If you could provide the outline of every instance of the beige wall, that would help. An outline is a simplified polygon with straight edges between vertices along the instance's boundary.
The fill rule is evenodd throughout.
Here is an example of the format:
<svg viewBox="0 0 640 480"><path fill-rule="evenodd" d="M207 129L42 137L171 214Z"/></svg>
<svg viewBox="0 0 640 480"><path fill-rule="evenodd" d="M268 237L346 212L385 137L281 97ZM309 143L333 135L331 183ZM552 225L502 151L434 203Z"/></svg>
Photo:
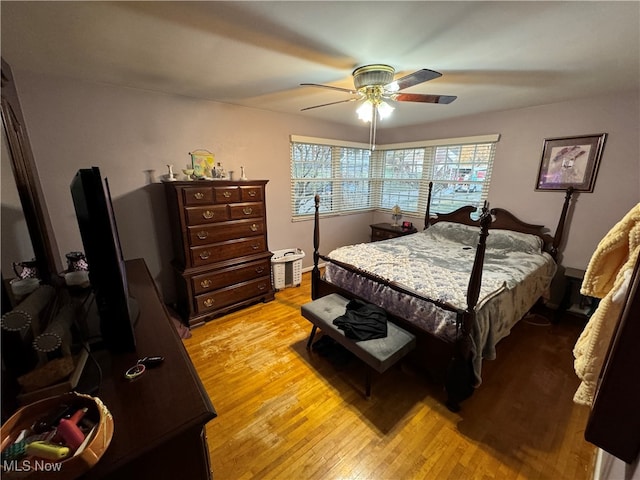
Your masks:
<svg viewBox="0 0 640 480"><path fill-rule="evenodd" d="M567 267L585 268L600 239L640 200L640 143L638 132L640 121L639 95L637 91L628 94L590 98L583 100L487 114L406 129L384 132L380 134L381 143L392 143L414 140L422 137L430 139L497 133L501 135L497 147L489 198L490 206L506 208L524 221L547 226L554 232L560 215L564 192L541 192L534 189L541 158L544 138L609 133L593 193L576 193L562 252L561 263Z"/></svg>
<svg viewBox="0 0 640 480"><path fill-rule="evenodd" d="M310 262L312 255L312 222L291 222L290 197L289 134L295 134L348 140L366 132L322 122L308 120L301 116L291 116L189 98L34 75L13 70L43 188L61 256L70 251L83 250L69 189L70 181L79 168L98 166L109 180L119 232L125 258L144 258L168 301L173 300L173 275L171 271L171 240L163 188L159 181L167 171L166 164L173 164L175 173L190 161L189 151L200 148L210 149L227 170L234 170L237 178L243 165L249 178L268 179L267 198L268 242L271 250L300 246L308 253L306 261ZM326 241L326 245L336 245L366 240L372 213L348 218L344 217L328 223L325 240L331 239L335 233L335 241Z"/></svg>
<svg viewBox="0 0 640 480"><path fill-rule="evenodd" d="M285 115L178 96L60 79L14 71L32 145L61 255L82 248L68 185L77 169L98 165L110 183L125 258L144 257L169 302L173 299L170 238L165 201L159 177L167 172L166 164L172 163L177 173L189 160L188 151L198 148L210 149L229 171L245 166L247 177L267 179L267 214L270 250L301 246L307 253L304 266L312 264L312 222L290 222L289 134L293 134L361 141L366 138L367 131L307 119L301 115ZM501 133L490 196L492 205L509 208L526 221L556 226L562 193L533 192L544 137L609 132L595 192L578 196L565 252L567 266L584 267L600 237L640 198L640 175L638 141L638 93L621 97L608 97L499 113L407 129L379 132L380 143L491 133ZM321 251L326 252L334 246L368 240L370 222L389 220L384 215L370 213L324 219Z"/></svg>

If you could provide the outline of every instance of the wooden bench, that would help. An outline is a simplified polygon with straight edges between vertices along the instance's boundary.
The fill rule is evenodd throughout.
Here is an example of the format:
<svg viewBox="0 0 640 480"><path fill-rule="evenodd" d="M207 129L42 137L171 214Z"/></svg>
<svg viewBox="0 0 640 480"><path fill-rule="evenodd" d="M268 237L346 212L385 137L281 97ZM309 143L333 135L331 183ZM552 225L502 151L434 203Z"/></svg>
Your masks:
<svg viewBox="0 0 640 480"><path fill-rule="evenodd" d="M312 330L306 347L310 350L317 328L340 344L368 365L366 376L366 396L370 397L371 387L371 369L383 373L401 359L415 347L416 339L414 335L404 330L391 322L387 320L387 336L383 338L361 341L355 341L345 336L343 331L337 328L333 323L334 319L344 314L349 300L334 293L305 304L301 307L301 315L313 324Z"/></svg>

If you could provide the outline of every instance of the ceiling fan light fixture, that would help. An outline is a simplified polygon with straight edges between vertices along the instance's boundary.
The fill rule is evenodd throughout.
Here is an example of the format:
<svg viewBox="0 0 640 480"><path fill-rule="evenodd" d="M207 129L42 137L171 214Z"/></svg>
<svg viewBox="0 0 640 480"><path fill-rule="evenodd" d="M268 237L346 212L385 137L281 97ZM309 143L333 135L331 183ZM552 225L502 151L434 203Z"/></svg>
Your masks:
<svg viewBox="0 0 640 480"><path fill-rule="evenodd" d="M375 113L381 121L390 116L394 109L392 106L385 102L381 101L373 101L370 99L366 99L356 111L359 119L367 123L371 122Z"/></svg>
<svg viewBox="0 0 640 480"><path fill-rule="evenodd" d="M381 64L374 64L360 67L354 70L352 74L354 79L354 85L357 90L363 87L376 85L383 86L388 84L393 81L395 70L393 67Z"/></svg>
<svg viewBox="0 0 640 480"><path fill-rule="evenodd" d="M359 119L369 123L370 151L375 150L376 134L378 120L383 120L389 117L394 109L388 102L450 103L455 100L455 96L421 94L417 93L403 93L403 90L428 81L441 77L441 73L428 69L421 69L395 80L395 69L389 65L381 64L371 64L356 68L352 73L355 90L347 89L330 85L312 84L300 84L304 86L313 86L341 91L348 93L353 96L344 100L304 108L304 110L353 101L362 101L356 112Z"/></svg>
<svg viewBox="0 0 640 480"><path fill-rule="evenodd" d="M388 93L394 93L399 91L400 89L400 87L397 81L393 81L393 82L386 84L385 88L384 90Z"/></svg>
<svg viewBox="0 0 640 480"><path fill-rule="evenodd" d="M365 100L356 111L358 118L364 122L368 123L372 121L374 112L374 107L373 103L369 100Z"/></svg>
<svg viewBox="0 0 640 480"><path fill-rule="evenodd" d="M380 102L377 106L378 115L381 120L388 118L390 116L394 109L395 108L385 102Z"/></svg>

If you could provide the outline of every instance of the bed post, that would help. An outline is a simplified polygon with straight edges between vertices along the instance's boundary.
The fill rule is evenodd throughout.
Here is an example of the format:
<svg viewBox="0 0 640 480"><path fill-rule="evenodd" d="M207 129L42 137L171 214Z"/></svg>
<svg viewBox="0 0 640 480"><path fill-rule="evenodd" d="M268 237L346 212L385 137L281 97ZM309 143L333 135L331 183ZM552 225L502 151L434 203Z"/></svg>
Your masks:
<svg viewBox="0 0 640 480"><path fill-rule="evenodd" d="M429 227L430 211L430 205L431 201L432 191L433 182L431 181L430 180L428 187L428 194L426 211L424 221L424 229L426 229Z"/></svg>
<svg viewBox="0 0 640 480"><path fill-rule="evenodd" d="M555 260L557 260L558 249L562 240L564 233L564 228L570 200L574 191L574 187L567 187L566 193L562 210L560 218L554 234L554 239L552 244L550 253Z"/></svg>
<svg viewBox="0 0 640 480"><path fill-rule="evenodd" d="M478 244L476 248L475 257L467 292L467 312L474 312L479 296L482 279L482 274L486 245L486 239L489 234L488 232L492 219L486 202L482 214L479 220L481 228ZM464 326L465 333L468 332L468 325Z"/></svg>
<svg viewBox="0 0 640 480"><path fill-rule="evenodd" d="M314 232L313 241L314 251L313 256L314 266L312 270L312 281L311 296L313 300L318 299L318 282L320 278L319 263L319 209L320 197L317 193L314 198L315 203L314 224Z"/></svg>
<svg viewBox="0 0 640 480"><path fill-rule="evenodd" d="M481 229L467 292L467 309L457 317L461 325L456 343L453 357L450 362L446 373L445 386L447 393L446 407L455 412L460 411L460 402L471 396L474 390L474 377L471 353L471 345L470 336L472 329L476 328L475 321L476 316L475 309L479 296L482 279L482 274L486 245L486 239L489 234L488 230L492 220L486 201L479 221Z"/></svg>

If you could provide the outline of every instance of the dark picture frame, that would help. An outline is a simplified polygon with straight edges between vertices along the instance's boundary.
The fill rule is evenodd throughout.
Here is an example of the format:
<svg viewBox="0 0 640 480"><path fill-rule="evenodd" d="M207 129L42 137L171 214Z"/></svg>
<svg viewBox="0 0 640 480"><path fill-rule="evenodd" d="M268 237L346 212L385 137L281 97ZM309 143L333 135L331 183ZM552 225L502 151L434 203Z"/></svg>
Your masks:
<svg viewBox="0 0 640 480"><path fill-rule="evenodd" d="M565 190L570 187L579 192L593 192L595 182L607 135L606 133L568 137L549 138L544 140L542 156L535 190L542 191L550 191Z"/></svg>

